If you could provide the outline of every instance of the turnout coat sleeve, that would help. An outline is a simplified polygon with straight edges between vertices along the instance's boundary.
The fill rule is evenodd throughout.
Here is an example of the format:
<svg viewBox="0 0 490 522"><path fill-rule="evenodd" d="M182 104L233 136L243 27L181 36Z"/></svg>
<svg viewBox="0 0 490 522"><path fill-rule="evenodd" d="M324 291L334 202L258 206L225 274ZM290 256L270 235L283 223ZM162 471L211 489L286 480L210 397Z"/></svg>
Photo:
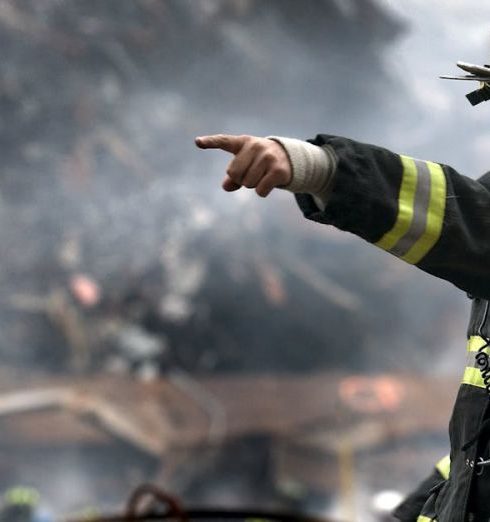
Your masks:
<svg viewBox="0 0 490 522"><path fill-rule="evenodd" d="M450 473L450 457L447 455L439 461L433 469L431 473L414 491L409 494L401 504L397 507L393 513L394 518L402 522L416 522L425 504L435 489L440 489L444 482L448 480Z"/></svg>
<svg viewBox="0 0 490 522"><path fill-rule="evenodd" d="M416 522L422 510L424 505L430 496L432 490L437 487L443 479L439 471L435 467L432 472L423 482L418 485L417 489L410 493L404 500L401 505L398 506L393 513L394 518L401 522Z"/></svg>
<svg viewBox="0 0 490 522"><path fill-rule="evenodd" d="M477 180L463 176L448 166L396 154L386 149L335 136L321 134L310 142L333 150L338 160L337 170L326 208L321 211L311 196L306 194L295 195L299 205L306 218L351 232L431 274L449 281L473 296L490 299L490 173Z"/></svg>

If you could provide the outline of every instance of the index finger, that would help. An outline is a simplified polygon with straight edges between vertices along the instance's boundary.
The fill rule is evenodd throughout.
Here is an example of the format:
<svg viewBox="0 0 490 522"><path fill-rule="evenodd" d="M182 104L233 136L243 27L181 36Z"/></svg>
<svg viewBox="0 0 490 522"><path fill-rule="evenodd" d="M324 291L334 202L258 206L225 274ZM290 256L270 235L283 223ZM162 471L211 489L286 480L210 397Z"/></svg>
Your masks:
<svg viewBox="0 0 490 522"><path fill-rule="evenodd" d="M247 140L248 136L241 136L221 134L216 135L202 136L196 138L195 142L198 147L202 149L220 149L235 154L237 154L243 146Z"/></svg>

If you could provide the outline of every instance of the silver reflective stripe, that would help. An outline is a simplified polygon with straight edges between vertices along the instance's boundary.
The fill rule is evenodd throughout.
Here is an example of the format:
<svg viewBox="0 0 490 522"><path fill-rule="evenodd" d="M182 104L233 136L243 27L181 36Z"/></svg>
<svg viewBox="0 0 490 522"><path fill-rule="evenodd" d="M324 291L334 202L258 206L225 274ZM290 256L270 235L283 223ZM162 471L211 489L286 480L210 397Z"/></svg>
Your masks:
<svg viewBox="0 0 490 522"><path fill-rule="evenodd" d="M436 163L421 161L405 156L400 156L402 167L402 177L397 202L398 206L396 220L391 229L386 232L375 244L377 246L397 256L401 259L411 264L417 264L426 256L439 240L443 228L446 200L446 180L442 166Z"/></svg>
<svg viewBox="0 0 490 522"><path fill-rule="evenodd" d="M413 206L414 210L413 218L410 227L406 233L391 250L391 253L399 257L405 255L422 236L425 232L427 224L427 218L430 199L431 181L431 177L427 162L414 159L418 175L416 188Z"/></svg>

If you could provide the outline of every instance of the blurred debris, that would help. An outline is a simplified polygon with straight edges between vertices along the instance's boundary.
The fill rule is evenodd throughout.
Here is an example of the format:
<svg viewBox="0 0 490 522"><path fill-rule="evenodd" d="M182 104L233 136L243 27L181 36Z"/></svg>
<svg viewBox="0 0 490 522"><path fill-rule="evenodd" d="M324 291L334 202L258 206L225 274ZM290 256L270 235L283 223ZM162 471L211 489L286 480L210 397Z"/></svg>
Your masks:
<svg viewBox="0 0 490 522"><path fill-rule="evenodd" d="M118 408L99 397L91 397L89 393L66 388L54 388L50 389L37 389L1 395L0 400L0 417L14 414L34 412L41 410L59 410L68 412L68 418L72 417L70 413L91 418L105 430L119 438L132 444L151 455L161 456L163 450L162 439L139 429L139 423L134 421L124 408ZM35 445L39 443L40 439L36 438L30 442ZM60 433L54 437L54 443L60 440ZM42 416L38 415L34 419L40 420ZM18 436L22 437L23 433L18 432ZM50 439L47 435L45 442ZM28 431L27 436L32 436Z"/></svg>
<svg viewBox="0 0 490 522"><path fill-rule="evenodd" d="M142 484L131 494L124 514L117 516L94 518L93 522L134 522L139 521L143 522L150 519L167 520L175 520L179 522L187 522L193 520L242 520L246 522L250 520L259 520L265 522L330 522L326 519L315 517L310 515L285 512L284 510L270 511L261 510L253 507L246 509L229 509L218 506L213 508L188 508L181 500L152 484Z"/></svg>
<svg viewBox="0 0 490 522"><path fill-rule="evenodd" d="M270 263L268 263L264 260L259 259L257 262L257 272L262 281L262 289L265 296L272 305L279 307L284 306L287 300L287 295L283 280L277 267L275 267Z"/></svg>
<svg viewBox="0 0 490 522"><path fill-rule="evenodd" d="M115 459L121 449L129 456L136 452L142 457L132 465L144 470L147 480L158 480L193 502L219 494L221 487L231 492L236 486L231 478L240 475L243 488L242 506L259 476L264 495L270 506L305 501L308 494L323 495L324 499L338 496L339 476L347 472L342 463L352 460L348 465L360 473L363 453L389 456L385 449L399 440L405 448L396 450L396 458L401 458L421 433L442 437L446 430L447 418L453 402L451 390L456 393L457 381L399 375L390 376L405 391L396 407L368 414L345 406L341 395L342 383L354 377L328 373L304 377L253 377L197 379L178 373L167 378L146 382L118 377L60 378L24 377L25 387L5 372L0 383L0 428L3 434L0 449L0 465L4 471L0 486L10 477L19 461L9 459L10 454L17 455L25 469L31 469L31 459L41 459L29 479L43 492L49 487L41 481L43 467L57 466L53 453L77 447L89 464L102 451ZM107 469L103 472L112 476L112 491L122 495L131 482L123 472L119 477ZM92 503L101 501L94 491L95 498L83 498L84 502ZM372 381L387 380L388 376L376 376ZM295 492L295 481L305 490ZM120 465L129 465L130 460L120 459ZM97 485L97 475L90 478Z"/></svg>
<svg viewBox="0 0 490 522"><path fill-rule="evenodd" d="M319 293L323 298L348 311L353 312L359 309L361 304L358 297L340 286L325 275L316 270L309 264L301 259L290 256L284 262L285 267L291 271L296 276L306 283L313 291Z"/></svg>
<svg viewBox="0 0 490 522"><path fill-rule="evenodd" d="M373 346L390 345L392 351L426 352L441 341L432 336L434 321L419 329L421 337L410 344L406 314L396 303L387 310L384 303L398 299L400 278L379 286L379 272L388 273L389 261L350 252L351 242L338 243L304 226L299 217L284 226L293 202L279 214L250 200L222 199L209 175L223 168L212 156L193 153L192 137L200 129L222 128L255 120L303 133L298 122L309 121L307 133L326 120L318 106L328 109L329 126L355 118L357 131L365 113L381 118L392 80L379 56L404 31L403 23L372 0L355 0L346 5L333 1L271 1L266 4L251 0L207 1L149 0L92 2L33 0L0 2L1 43L5 53L0 69L0 108L2 139L0 282L5 305L0 321L5 338L0 344L0 361L24 367L34 364L48 371L88 372L96 368L154 378L174 366L191 372L303 371L316 368L397 368L397 358L373 356ZM363 81L345 83L347 55ZM356 344L356 358L347 350L324 350L342 336L344 345ZM456 313L440 294L440 318ZM417 289L425 295L437 292L421 283ZM348 272L341 273L347 256L353 260ZM382 321L391 327L365 329Z"/></svg>
<svg viewBox="0 0 490 522"><path fill-rule="evenodd" d="M76 274L70 279L69 286L74 296L82 306L90 308L98 304L101 298L101 290L99 286L90 276L83 274Z"/></svg>
<svg viewBox="0 0 490 522"><path fill-rule="evenodd" d="M79 53L82 49L82 43L71 35L63 32L58 29L55 30L47 24L42 22L40 18L34 13L28 13L25 9L19 8L10 0L3 0L0 5L0 22L5 28L27 34L29 38L44 44L55 46L59 50L67 52Z"/></svg>

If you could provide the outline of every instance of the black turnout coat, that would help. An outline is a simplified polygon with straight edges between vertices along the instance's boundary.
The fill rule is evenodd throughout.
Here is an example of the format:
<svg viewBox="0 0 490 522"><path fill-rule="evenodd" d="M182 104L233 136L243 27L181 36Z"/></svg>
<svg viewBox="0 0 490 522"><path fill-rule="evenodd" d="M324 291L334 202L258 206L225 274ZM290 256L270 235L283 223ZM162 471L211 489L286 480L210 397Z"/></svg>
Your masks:
<svg viewBox="0 0 490 522"><path fill-rule="evenodd" d="M334 151L338 164L331 193L324 211L319 208L311 195L296 194L297 202L306 218L350 232L433 275L451 282L472 298L472 312L468 329L467 360L449 427L451 450L446 471L436 470L395 512L396 517L404 522L466 522L469 512L490 512L490 467L480 463L489 459L488 450L490 434L489 395L486 388L490 380L490 366L487 353L490 342L490 173L476 180L461 175L449 166L399 155L382 148L331 135L319 135L310 142Z"/></svg>

